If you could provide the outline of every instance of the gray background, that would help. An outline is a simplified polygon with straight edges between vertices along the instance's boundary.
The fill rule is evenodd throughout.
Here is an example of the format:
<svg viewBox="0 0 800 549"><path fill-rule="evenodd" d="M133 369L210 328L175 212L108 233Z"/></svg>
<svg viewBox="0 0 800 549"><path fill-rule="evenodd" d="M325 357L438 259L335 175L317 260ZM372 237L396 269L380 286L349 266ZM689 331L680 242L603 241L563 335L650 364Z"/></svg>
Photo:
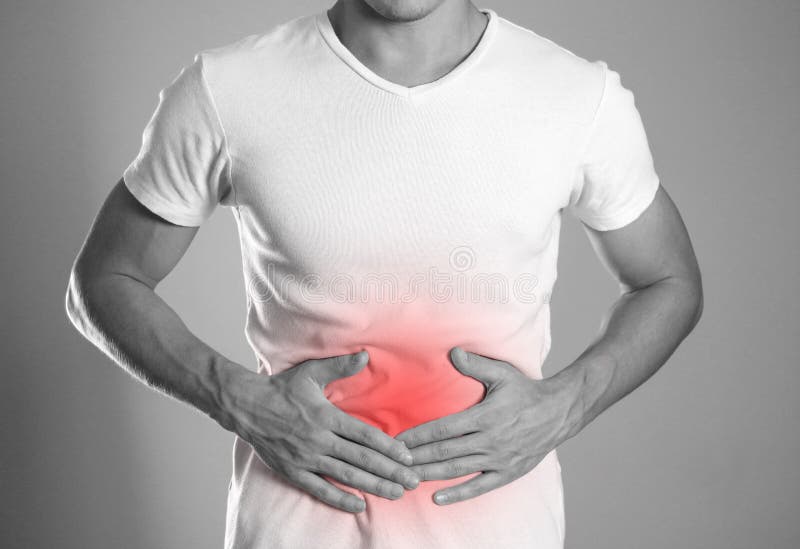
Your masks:
<svg viewBox="0 0 800 549"><path fill-rule="evenodd" d="M660 372L562 447L569 548L795 548L800 546L798 303L798 119L800 32L800 4L795 0L557 1L480 3L587 58L607 60L637 97L661 179L683 213L703 269L706 294L705 314L698 328ZM0 26L2 126L2 379L0 383L0 546L11 548L221 548L232 437L198 412L140 386L79 336L65 318L63 300L69 267L102 200L138 150L141 132L156 104L157 94L200 49L220 45L330 4L323 2L208 1L29 0L4 2ZM254 367L243 333L245 303L238 245L232 213L222 207L200 232L191 250L160 291L199 336L233 359ZM577 221L565 215L558 283L553 304L554 347L545 369L551 374L576 357L595 333L616 288L595 257Z"/></svg>

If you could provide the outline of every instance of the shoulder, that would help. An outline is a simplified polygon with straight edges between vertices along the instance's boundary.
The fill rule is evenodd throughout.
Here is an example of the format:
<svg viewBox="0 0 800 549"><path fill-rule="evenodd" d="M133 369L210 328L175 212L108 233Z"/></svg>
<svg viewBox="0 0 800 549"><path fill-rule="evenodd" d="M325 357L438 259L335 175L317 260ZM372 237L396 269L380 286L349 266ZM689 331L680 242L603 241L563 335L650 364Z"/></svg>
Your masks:
<svg viewBox="0 0 800 549"><path fill-rule="evenodd" d="M503 63L517 75L516 80L527 93L534 94L538 100L543 101L552 113L570 115L576 123L584 124L590 121L603 94L608 70L608 64L602 60L592 60L577 54L568 48L529 28L524 27L500 16L498 22L498 52L504 59Z"/></svg>
<svg viewBox="0 0 800 549"><path fill-rule="evenodd" d="M204 76L211 82L217 85L224 85L268 76L272 81L278 81L285 73L302 65L302 57L307 57L317 37L314 15L305 15L275 24L261 32L247 35L233 42L219 46L207 48L196 53L195 63L201 65Z"/></svg>

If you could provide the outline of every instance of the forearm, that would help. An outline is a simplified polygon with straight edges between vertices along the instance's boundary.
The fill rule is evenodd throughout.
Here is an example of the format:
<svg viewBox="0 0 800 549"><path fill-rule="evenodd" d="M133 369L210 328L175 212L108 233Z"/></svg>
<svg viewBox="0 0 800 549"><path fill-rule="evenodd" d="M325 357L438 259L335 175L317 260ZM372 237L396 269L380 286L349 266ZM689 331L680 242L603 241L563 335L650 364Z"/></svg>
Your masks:
<svg viewBox="0 0 800 549"><path fill-rule="evenodd" d="M699 284L684 279L668 278L644 288L622 294L604 318L598 337L574 362L551 378L555 382L561 383L567 396L572 403L565 422L566 438L574 436L604 411L643 383L661 367L698 322L702 311L702 291Z"/></svg>
<svg viewBox="0 0 800 549"><path fill-rule="evenodd" d="M228 430L232 428L231 407L232 387L250 372L243 367L231 362L192 334L179 317L151 287L131 277L113 273L88 277L72 275L67 295L67 312L72 322L82 334L128 372L152 388L188 404L206 414Z"/></svg>

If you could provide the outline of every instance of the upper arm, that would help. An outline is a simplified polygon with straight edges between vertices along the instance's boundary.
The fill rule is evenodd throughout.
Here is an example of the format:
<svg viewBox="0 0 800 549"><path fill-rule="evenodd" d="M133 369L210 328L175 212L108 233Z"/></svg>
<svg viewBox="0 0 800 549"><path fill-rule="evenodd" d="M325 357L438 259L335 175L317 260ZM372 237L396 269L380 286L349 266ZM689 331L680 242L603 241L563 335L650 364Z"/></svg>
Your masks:
<svg viewBox="0 0 800 549"><path fill-rule="evenodd" d="M688 282L701 293L700 272L688 233L678 210L664 188L660 185L652 202L634 221L618 229L602 231L583 224L593 247L603 263L626 291L641 288L667 278L679 279Z"/></svg>
<svg viewBox="0 0 800 549"><path fill-rule="evenodd" d="M592 244L601 260L625 290L638 289L668 278L674 281L688 282L700 292L700 273L686 228L674 203L660 183L642 118L632 91L623 85L620 74L602 61L595 65L601 70L602 84L594 117L584 133L579 156L579 167L570 199L570 208L583 223Z"/></svg>
<svg viewBox="0 0 800 549"><path fill-rule="evenodd" d="M175 266L187 249L199 228L176 225L166 221L143 206L120 180L113 188L100 210L75 263L75 272L79 277L88 278L110 274L120 274L134 278L154 288Z"/></svg>
<svg viewBox="0 0 800 549"><path fill-rule="evenodd" d="M218 203L232 192L230 179L231 162L226 139L205 74L207 57L199 53L190 65L183 68L170 84L161 90L157 107L144 129L139 153L129 165L103 205L76 262L75 273L82 278L110 273L127 275L153 287L171 271L185 252L199 227L211 214Z"/></svg>

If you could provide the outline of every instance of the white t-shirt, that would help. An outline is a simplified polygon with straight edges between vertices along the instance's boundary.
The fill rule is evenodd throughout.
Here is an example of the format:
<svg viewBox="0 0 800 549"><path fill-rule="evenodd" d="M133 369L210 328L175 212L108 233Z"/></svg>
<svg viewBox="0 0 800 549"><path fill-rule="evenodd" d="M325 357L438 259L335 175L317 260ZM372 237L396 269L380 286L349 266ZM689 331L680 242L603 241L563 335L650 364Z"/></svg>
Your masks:
<svg viewBox="0 0 800 549"><path fill-rule="evenodd" d="M430 83L408 88L386 80L367 68L339 41L324 11L288 21L229 45L200 52L160 94L158 107L146 128L140 153L123 174L128 188L149 210L178 225L199 226L219 203L231 208L239 228L248 306L246 334L263 374L279 373L305 360L369 350L370 362L360 374L329 384L324 394L338 407L393 436L414 425L462 410L482 400L484 385L455 371L447 356L453 346L511 363L531 378L539 378L550 347L550 297L555 280L561 214L566 208L596 230L611 230L632 222L650 204L660 183L633 95L604 61L590 62L485 8L489 21L477 46L452 72ZM439 507L431 499L435 490L463 482L476 473L456 479L425 482L395 502L351 489L368 501L365 513L352 514L330 507L281 479L259 460L247 443L236 438L228 502L226 547L240 549L329 548L554 549L563 547L565 521L561 470L555 450L519 480L467 501Z"/></svg>

